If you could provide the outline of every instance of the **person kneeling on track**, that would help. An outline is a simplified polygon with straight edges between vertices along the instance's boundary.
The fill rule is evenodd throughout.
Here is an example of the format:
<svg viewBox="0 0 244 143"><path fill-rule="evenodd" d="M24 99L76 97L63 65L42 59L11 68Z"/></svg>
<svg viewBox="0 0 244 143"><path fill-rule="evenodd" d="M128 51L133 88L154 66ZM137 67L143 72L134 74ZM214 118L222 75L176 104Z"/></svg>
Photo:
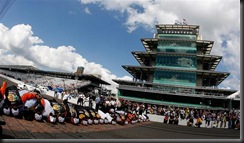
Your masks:
<svg viewBox="0 0 244 143"><path fill-rule="evenodd" d="M30 121L34 119L35 109L37 105L38 107L38 100L41 99L40 92L41 91L35 90L33 92L25 91L24 92L20 91L21 94L20 94L23 104L23 116L25 120L30 120Z"/></svg>
<svg viewBox="0 0 244 143"><path fill-rule="evenodd" d="M95 109L89 107L88 109L87 107L87 111L88 111L90 115L90 119L94 122L93 123L97 125L99 122L100 117L101 118L99 114L95 111Z"/></svg>
<svg viewBox="0 0 244 143"><path fill-rule="evenodd" d="M60 123L65 123L65 118L67 114L66 108L65 108L63 104L58 103L55 99L51 99L53 100L49 100L50 103L54 111L56 116L57 116L57 121Z"/></svg>
<svg viewBox="0 0 244 143"><path fill-rule="evenodd" d="M7 87L5 93L5 97L3 105L3 111L5 115L10 115L11 117L11 115L15 117L21 117L23 109L21 97L20 97L17 86L14 85L12 86Z"/></svg>
<svg viewBox="0 0 244 143"><path fill-rule="evenodd" d="M79 120L78 115L75 109L73 104L67 102L69 101L66 99L62 101L64 102L60 104L64 107L64 108L66 112L65 117L65 121L70 122L75 125L79 124L80 121Z"/></svg>
<svg viewBox="0 0 244 143"><path fill-rule="evenodd" d="M125 125L129 123L126 121L126 112L122 111L117 111L119 110L115 111L115 115L118 116L116 118L116 122L120 125Z"/></svg>
<svg viewBox="0 0 244 143"><path fill-rule="evenodd" d="M82 106L79 106L75 105L74 107L76 111L80 121L80 123L86 126L88 125L88 120L89 116L88 118L89 114L87 112L86 114Z"/></svg>
<svg viewBox="0 0 244 143"><path fill-rule="evenodd" d="M43 118L42 113L44 109L44 106L39 102L38 101L36 106L35 104L34 113L34 119L37 121L42 121Z"/></svg>
<svg viewBox="0 0 244 143"><path fill-rule="evenodd" d="M38 102L42 105L44 109L43 110L38 112L39 113L35 113L35 117L40 117L38 118L34 118L39 121L43 120L45 122L47 121L51 123L56 123L56 116L54 111L52 107L50 102L46 99L42 97L41 96L38 100ZM40 120L41 115L42 117Z"/></svg>
<svg viewBox="0 0 244 143"><path fill-rule="evenodd" d="M7 86L7 82L5 81L4 80L0 89L0 109L2 109L4 101L5 95L4 97Z"/></svg>

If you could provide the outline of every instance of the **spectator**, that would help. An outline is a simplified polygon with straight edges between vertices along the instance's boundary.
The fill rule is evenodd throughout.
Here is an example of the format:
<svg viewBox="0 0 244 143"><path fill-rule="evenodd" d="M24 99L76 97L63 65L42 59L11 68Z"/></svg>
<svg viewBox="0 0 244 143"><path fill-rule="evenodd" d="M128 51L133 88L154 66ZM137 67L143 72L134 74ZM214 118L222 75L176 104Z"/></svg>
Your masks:
<svg viewBox="0 0 244 143"><path fill-rule="evenodd" d="M167 113L164 118L164 123L168 123L168 119L169 117Z"/></svg>
<svg viewBox="0 0 244 143"><path fill-rule="evenodd" d="M54 92L54 98L58 98L58 91L56 89Z"/></svg>
<svg viewBox="0 0 244 143"><path fill-rule="evenodd" d="M218 112L216 119L217 123L217 129L219 126L220 120L220 116Z"/></svg>
<svg viewBox="0 0 244 143"><path fill-rule="evenodd" d="M173 124L174 118L175 117L171 114L169 117L169 122L167 123L172 124Z"/></svg>
<svg viewBox="0 0 244 143"><path fill-rule="evenodd" d="M217 123L216 118L213 118L212 122L212 126L213 128L217 128Z"/></svg>
<svg viewBox="0 0 244 143"><path fill-rule="evenodd" d="M120 100L117 100L116 103L116 110L121 110L121 107L122 105Z"/></svg>
<svg viewBox="0 0 244 143"><path fill-rule="evenodd" d="M179 117L177 116L175 116L173 124L178 125L179 121Z"/></svg>
<svg viewBox="0 0 244 143"><path fill-rule="evenodd" d="M211 112L210 114L209 112L206 118L206 123L207 127L210 127L210 123L212 120Z"/></svg>
<svg viewBox="0 0 244 143"><path fill-rule="evenodd" d="M91 96L89 98L89 107L92 108L93 106L93 102L92 104L93 100Z"/></svg>
<svg viewBox="0 0 244 143"><path fill-rule="evenodd" d="M92 107L95 111L96 108L96 104L95 99L97 97L93 96L92 96L91 100L92 99L91 103L92 101Z"/></svg>
<svg viewBox="0 0 244 143"><path fill-rule="evenodd" d="M223 128L221 127L226 128L226 120L227 122L226 111L225 113L221 115L220 124L220 128Z"/></svg>
<svg viewBox="0 0 244 143"><path fill-rule="evenodd" d="M108 103L112 106L109 108L111 108L115 109L116 105L115 99L111 98L110 103Z"/></svg>
<svg viewBox="0 0 244 143"><path fill-rule="evenodd" d="M190 111L188 107L185 109L185 113L186 117L189 115Z"/></svg>
<svg viewBox="0 0 244 143"><path fill-rule="evenodd" d="M180 116L181 120L185 119L185 110L184 109L180 109Z"/></svg>
<svg viewBox="0 0 244 143"><path fill-rule="evenodd" d="M232 113L232 129L234 129L236 125L235 122L236 124L237 117L235 113Z"/></svg>
<svg viewBox="0 0 244 143"><path fill-rule="evenodd" d="M64 92L64 95L62 99L63 101L65 100L69 101L67 100L70 99L70 95L69 92Z"/></svg>
<svg viewBox="0 0 244 143"><path fill-rule="evenodd" d="M232 113L229 113L228 116L228 128L231 129L232 127L232 116L233 118Z"/></svg>
<svg viewBox="0 0 244 143"><path fill-rule="evenodd" d="M197 121L195 125L196 125L199 129L202 123L202 120L200 116L197 116Z"/></svg>
<svg viewBox="0 0 244 143"><path fill-rule="evenodd" d="M28 90L27 86L25 85L23 85L23 90Z"/></svg>
<svg viewBox="0 0 244 143"><path fill-rule="evenodd" d="M100 100L100 95L99 95L95 98L96 108L95 106L96 111L98 111L100 104L101 98Z"/></svg>
<svg viewBox="0 0 244 143"><path fill-rule="evenodd" d="M190 116L187 122L187 126L191 126L192 128L194 121L193 116L190 115Z"/></svg>
<svg viewBox="0 0 244 143"><path fill-rule="evenodd" d="M236 129L240 130L240 118L238 117L235 123L235 129Z"/></svg>
<svg viewBox="0 0 244 143"><path fill-rule="evenodd" d="M78 98L77 101L77 105L83 106L84 101L84 97L85 97L83 93L81 93Z"/></svg>

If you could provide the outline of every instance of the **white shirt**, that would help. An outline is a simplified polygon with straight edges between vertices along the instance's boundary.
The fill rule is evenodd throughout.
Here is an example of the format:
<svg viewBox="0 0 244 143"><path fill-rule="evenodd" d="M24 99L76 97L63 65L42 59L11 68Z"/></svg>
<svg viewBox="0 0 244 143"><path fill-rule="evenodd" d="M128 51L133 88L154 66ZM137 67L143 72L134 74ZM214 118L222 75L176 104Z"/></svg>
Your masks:
<svg viewBox="0 0 244 143"><path fill-rule="evenodd" d="M28 90L24 89L23 90L19 90L19 94L22 98L23 94L30 92Z"/></svg>
<svg viewBox="0 0 244 143"><path fill-rule="evenodd" d="M110 103L113 107L115 105L115 101L113 100L111 100Z"/></svg>
<svg viewBox="0 0 244 143"><path fill-rule="evenodd" d="M33 106L34 106L37 101L38 100L34 98L34 99L27 100L24 104L24 106L26 106L28 108L32 107Z"/></svg>
<svg viewBox="0 0 244 143"><path fill-rule="evenodd" d="M42 113L43 116L48 117L51 112L54 116L55 114L55 113L50 103L47 99L44 99L45 103L44 109Z"/></svg>
<svg viewBox="0 0 244 143"><path fill-rule="evenodd" d="M67 99L68 101L68 97L71 95L68 94L66 94L64 95L62 100L63 100Z"/></svg>

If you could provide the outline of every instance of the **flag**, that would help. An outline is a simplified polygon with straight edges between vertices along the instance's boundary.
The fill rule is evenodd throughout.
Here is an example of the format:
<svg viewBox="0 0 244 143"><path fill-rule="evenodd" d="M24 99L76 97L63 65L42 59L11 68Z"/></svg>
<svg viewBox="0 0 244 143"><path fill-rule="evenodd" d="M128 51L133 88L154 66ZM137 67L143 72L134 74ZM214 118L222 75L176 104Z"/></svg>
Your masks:
<svg viewBox="0 0 244 143"><path fill-rule="evenodd" d="M175 20L175 25L181 25L181 22L177 20Z"/></svg>
<svg viewBox="0 0 244 143"><path fill-rule="evenodd" d="M183 25L188 25L188 21L187 23L186 19L183 19Z"/></svg>

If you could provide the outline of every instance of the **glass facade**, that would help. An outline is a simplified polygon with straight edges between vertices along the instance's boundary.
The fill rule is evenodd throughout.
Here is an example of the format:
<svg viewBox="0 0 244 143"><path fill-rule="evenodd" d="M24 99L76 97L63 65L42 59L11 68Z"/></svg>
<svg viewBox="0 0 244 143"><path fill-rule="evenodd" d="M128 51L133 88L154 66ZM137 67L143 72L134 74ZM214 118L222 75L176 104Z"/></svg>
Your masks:
<svg viewBox="0 0 244 143"><path fill-rule="evenodd" d="M196 73L194 72L190 72L176 71L160 70L156 69L154 74L153 83L168 84L174 85L189 86L196 86Z"/></svg>
<svg viewBox="0 0 244 143"><path fill-rule="evenodd" d="M196 35L192 35L178 34L169 34L165 33L167 34L158 34L158 38L160 39L161 38L166 38L181 40L179 39L191 40L196 41Z"/></svg>
<svg viewBox="0 0 244 143"><path fill-rule="evenodd" d="M172 55L157 55L156 58L155 66L158 67L163 67L178 68L196 69L195 70L197 69L197 60L196 56L188 56Z"/></svg>
<svg viewBox="0 0 244 143"><path fill-rule="evenodd" d="M160 67L185 69L189 69L196 70L197 68L197 59L196 52L197 54L196 41L196 35L173 34L166 33L168 34L159 34L158 37L159 39L157 47L157 52L162 52L166 53L168 52L180 54L194 54L192 55L186 55L164 54L157 54L156 56L155 67ZM156 69L154 73L153 83L168 84L176 85L189 86L196 86L196 72L171 71L166 70L162 70ZM168 40L162 40L164 39L162 38L166 39Z"/></svg>
<svg viewBox="0 0 244 143"><path fill-rule="evenodd" d="M158 41L157 52L170 52L179 53L188 54L186 53L192 54L196 54L197 52L196 46L196 42L190 41L162 41L160 40Z"/></svg>
<svg viewBox="0 0 244 143"><path fill-rule="evenodd" d="M168 39L166 40L159 40L158 43L157 52L169 52L182 53L186 54L187 53L195 54L197 53L196 44L196 35L190 35L172 34L159 34L158 37L160 39ZM171 41L169 40L172 39Z"/></svg>

